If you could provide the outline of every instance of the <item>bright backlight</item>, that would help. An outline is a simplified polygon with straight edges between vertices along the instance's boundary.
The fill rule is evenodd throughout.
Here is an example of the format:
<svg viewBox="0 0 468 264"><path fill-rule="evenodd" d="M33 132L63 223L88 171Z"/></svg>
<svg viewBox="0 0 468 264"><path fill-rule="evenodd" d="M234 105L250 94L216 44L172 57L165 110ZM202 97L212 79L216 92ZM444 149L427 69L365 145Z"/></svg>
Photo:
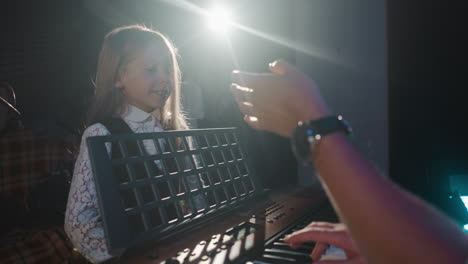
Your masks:
<svg viewBox="0 0 468 264"><path fill-rule="evenodd" d="M226 31L232 21L231 19L231 15L225 8L221 7L216 7L212 9L211 9L207 15L207 23L210 28L216 31Z"/></svg>

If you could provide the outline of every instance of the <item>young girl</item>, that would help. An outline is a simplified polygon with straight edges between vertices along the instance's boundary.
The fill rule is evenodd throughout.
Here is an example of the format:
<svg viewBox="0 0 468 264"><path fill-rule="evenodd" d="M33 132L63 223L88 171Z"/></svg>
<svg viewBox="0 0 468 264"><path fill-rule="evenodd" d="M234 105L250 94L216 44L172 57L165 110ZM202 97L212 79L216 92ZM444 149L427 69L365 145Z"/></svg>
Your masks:
<svg viewBox="0 0 468 264"><path fill-rule="evenodd" d="M130 128L135 133L140 133L187 129L187 124L181 111L179 94L180 90L180 71L177 63L175 48L167 38L160 33L142 26L128 26L115 29L106 35L99 57L95 84L96 88L95 100L89 111L87 123L88 127L85 131L82 138L79 155L76 161L68 201L65 219L65 230L77 250L92 262L100 262L111 258L108 252L102 223L100 217L96 192L86 141L88 137L93 136L110 135L109 130L103 124L114 118L121 118ZM155 154L155 144L145 144L146 151L150 154ZM191 178L188 185L196 185L201 183ZM109 154L112 149L108 148Z"/></svg>

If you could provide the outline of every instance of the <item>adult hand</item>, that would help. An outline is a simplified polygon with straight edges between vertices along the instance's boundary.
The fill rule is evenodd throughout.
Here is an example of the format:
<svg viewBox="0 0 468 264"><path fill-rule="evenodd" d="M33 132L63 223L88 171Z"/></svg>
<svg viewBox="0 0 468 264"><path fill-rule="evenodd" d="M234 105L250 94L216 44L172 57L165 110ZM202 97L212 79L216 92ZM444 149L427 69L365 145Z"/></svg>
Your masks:
<svg viewBox="0 0 468 264"><path fill-rule="evenodd" d="M331 114L330 110L322 98L316 85L308 76L293 66L282 60L278 60L269 64L270 73L256 73L242 72L235 70L232 74L233 83L231 86L231 90L244 116L244 120L251 126L256 129L271 131L280 135L288 137L291 136L299 121L317 119Z"/></svg>
<svg viewBox="0 0 468 264"><path fill-rule="evenodd" d="M366 261L359 251L353 240L352 240L346 227L343 223L313 222L301 230L295 232L285 238L285 242L290 244L292 248L298 247L305 242L316 241L316 244L311 254L311 258L317 263L324 264L328 263L345 264L363 264L367 263ZM319 261L329 244L341 248L346 254L348 260Z"/></svg>

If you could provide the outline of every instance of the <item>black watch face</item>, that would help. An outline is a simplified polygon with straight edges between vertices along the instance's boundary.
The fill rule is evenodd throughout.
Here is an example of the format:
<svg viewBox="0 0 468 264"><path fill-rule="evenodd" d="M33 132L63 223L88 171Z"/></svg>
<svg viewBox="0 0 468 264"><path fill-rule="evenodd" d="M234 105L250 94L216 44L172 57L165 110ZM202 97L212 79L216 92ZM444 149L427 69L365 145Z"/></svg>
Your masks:
<svg viewBox="0 0 468 264"><path fill-rule="evenodd" d="M313 120L306 122L300 122L293 135L292 140L293 150L298 160L305 162L310 162L311 152L311 145L313 148L313 143L316 139L315 137L320 136L322 137L328 134L336 132L340 132L348 135L352 132L351 128L345 120L340 116L331 116L323 118L317 120ZM317 137L317 141L319 138Z"/></svg>

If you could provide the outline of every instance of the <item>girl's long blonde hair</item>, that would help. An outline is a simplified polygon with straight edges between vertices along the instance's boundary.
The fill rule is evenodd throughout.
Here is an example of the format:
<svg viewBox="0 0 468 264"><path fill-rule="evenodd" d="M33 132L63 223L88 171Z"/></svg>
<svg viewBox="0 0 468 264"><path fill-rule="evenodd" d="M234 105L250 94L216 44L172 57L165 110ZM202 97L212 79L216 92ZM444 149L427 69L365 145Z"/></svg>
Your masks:
<svg viewBox="0 0 468 264"><path fill-rule="evenodd" d="M159 32L140 25L132 25L114 29L106 35L99 55L95 83L95 96L87 115L87 126L104 121L112 117L119 117L125 110L125 102L121 88L114 87L121 70L127 65L133 56L151 42L159 42L164 44L168 49L172 63L173 85L171 94L163 108L158 113L160 122L165 130L181 130L189 128L181 108L180 97L180 88L181 74L177 59L177 54L176 49L170 40L165 36Z"/></svg>

